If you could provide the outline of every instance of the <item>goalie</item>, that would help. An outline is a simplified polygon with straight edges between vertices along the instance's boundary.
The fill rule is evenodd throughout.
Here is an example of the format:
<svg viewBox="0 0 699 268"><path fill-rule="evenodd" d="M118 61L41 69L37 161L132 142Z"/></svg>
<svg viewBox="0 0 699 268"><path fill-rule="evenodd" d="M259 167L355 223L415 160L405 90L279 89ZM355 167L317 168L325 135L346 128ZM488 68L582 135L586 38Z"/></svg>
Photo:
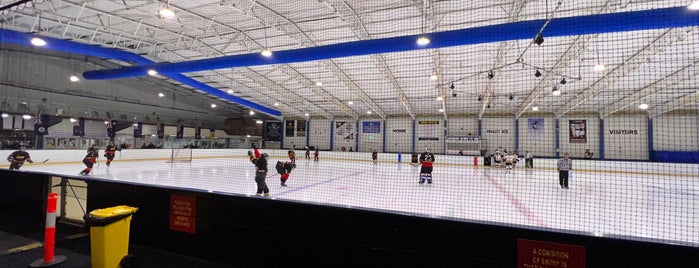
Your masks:
<svg viewBox="0 0 699 268"><path fill-rule="evenodd" d="M283 161L278 161L275 167L278 173L281 174L280 181L281 179L281 186L285 187L288 186L284 183L288 180L290 172L297 166L293 163L288 161L282 162Z"/></svg>

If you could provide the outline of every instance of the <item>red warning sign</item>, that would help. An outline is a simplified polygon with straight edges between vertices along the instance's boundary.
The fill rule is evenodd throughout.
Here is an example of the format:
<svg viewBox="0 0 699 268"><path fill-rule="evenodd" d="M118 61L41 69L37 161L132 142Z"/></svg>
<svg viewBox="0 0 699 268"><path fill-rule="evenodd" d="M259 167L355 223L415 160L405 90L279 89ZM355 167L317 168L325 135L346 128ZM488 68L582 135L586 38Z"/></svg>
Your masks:
<svg viewBox="0 0 699 268"><path fill-rule="evenodd" d="M169 226L171 230L174 230L194 234L196 231L196 199L192 197L183 196L171 195L170 200L170 207Z"/></svg>
<svg viewBox="0 0 699 268"><path fill-rule="evenodd" d="M581 246L523 239L518 239L518 268L585 268L585 247Z"/></svg>

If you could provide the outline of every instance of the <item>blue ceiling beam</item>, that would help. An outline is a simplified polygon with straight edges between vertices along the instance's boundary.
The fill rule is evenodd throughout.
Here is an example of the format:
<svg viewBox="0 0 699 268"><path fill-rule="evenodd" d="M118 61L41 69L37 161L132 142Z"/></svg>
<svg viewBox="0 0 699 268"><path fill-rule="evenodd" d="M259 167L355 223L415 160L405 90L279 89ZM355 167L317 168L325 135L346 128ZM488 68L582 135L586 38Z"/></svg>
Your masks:
<svg viewBox="0 0 699 268"><path fill-rule="evenodd" d="M268 58L256 53L243 54L173 63L161 63L116 69L88 71L82 75L87 79L117 79L147 75L147 70L154 69L162 74L183 73L230 68L293 63L356 56L458 46L526 39L532 39L544 24L546 20L533 20L425 34L366 40L275 52L273 56ZM545 38L659 29L693 26L699 25L699 12L689 10L684 6L659 9L559 18L553 19L541 34ZM427 46L420 46L415 43L420 36L427 36L431 41Z"/></svg>
<svg viewBox="0 0 699 268"><path fill-rule="evenodd" d="M41 49L65 52L80 55L118 60L137 65L152 65L154 62L137 54L116 49L109 48L79 43L71 41L36 35L31 33L26 33L0 28L0 43L4 43L36 48L38 48L31 44L31 39L35 37L40 37L47 43ZM179 73L170 73L166 74L160 74L173 80L203 91L210 95L226 100L272 116L281 117L281 112L236 96L228 94L220 90L195 80Z"/></svg>

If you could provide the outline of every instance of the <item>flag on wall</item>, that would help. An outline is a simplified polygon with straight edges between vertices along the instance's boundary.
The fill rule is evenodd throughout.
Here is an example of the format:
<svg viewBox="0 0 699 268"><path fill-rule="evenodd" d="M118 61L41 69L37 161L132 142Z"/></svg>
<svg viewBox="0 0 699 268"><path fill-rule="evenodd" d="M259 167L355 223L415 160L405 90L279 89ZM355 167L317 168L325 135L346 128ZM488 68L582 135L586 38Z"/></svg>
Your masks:
<svg viewBox="0 0 699 268"><path fill-rule="evenodd" d="M45 123L48 123L49 120L48 115L37 115L35 118L34 130L36 135L47 135L48 133L48 128Z"/></svg>
<svg viewBox="0 0 699 268"><path fill-rule="evenodd" d="M544 118L529 118L528 121L528 133L530 138L535 139L539 139L543 138L544 130Z"/></svg>
<svg viewBox="0 0 699 268"><path fill-rule="evenodd" d="M295 120L286 120L285 125L285 137L292 137L294 136L295 126Z"/></svg>
<svg viewBox="0 0 699 268"><path fill-rule="evenodd" d="M133 125L133 135L135 138L139 138L142 137L142 127L143 123L141 122L139 122Z"/></svg>
<svg viewBox="0 0 699 268"><path fill-rule="evenodd" d="M586 120L569 120L569 142L572 143L585 143L587 142L586 133Z"/></svg>
<svg viewBox="0 0 699 268"><path fill-rule="evenodd" d="M84 125L85 119L83 118L78 118L77 120L73 122L73 136L84 136L85 132Z"/></svg>
<svg viewBox="0 0 699 268"><path fill-rule="evenodd" d="M195 139L201 139L201 127L196 127L195 130Z"/></svg>

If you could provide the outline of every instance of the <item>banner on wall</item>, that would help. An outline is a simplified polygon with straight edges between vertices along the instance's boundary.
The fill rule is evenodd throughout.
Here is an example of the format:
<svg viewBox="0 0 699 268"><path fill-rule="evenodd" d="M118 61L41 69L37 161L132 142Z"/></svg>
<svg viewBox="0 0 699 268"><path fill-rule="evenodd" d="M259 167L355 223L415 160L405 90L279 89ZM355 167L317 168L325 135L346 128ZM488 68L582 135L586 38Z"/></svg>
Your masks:
<svg viewBox="0 0 699 268"><path fill-rule="evenodd" d="M159 139L163 139L164 137L165 128L164 124L160 123L158 123L156 127L157 137Z"/></svg>
<svg viewBox="0 0 699 268"><path fill-rule="evenodd" d="M48 133L48 127L43 123L48 123L49 120L48 115L37 115L35 118L34 127L34 131L36 135L47 135Z"/></svg>
<svg viewBox="0 0 699 268"><path fill-rule="evenodd" d="M440 121L434 120L424 120L422 121L418 121L418 140L439 140L439 127Z"/></svg>
<svg viewBox="0 0 699 268"><path fill-rule="evenodd" d="M265 140L268 141L281 141L281 122L266 122L265 128Z"/></svg>
<svg viewBox="0 0 699 268"><path fill-rule="evenodd" d="M84 125L85 119L83 118L78 118L77 120L73 122L73 136L84 136L85 132Z"/></svg>
<svg viewBox="0 0 699 268"><path fill-rule="evenodd" d="M362 127L363 133L380 133L381 127L381 122L377 121L367 121L363 122L363 129Z"/></svg>
<svg viewBox="0 0 699 268"><path fill-rule="evenodd" d="M569 142L572 143L585 143L587 142L586 133L586 120L569 120Z"/></svg>
<svg viewBox="0 0 699 268"><path fill-rule="evenodd" d="M529 118L528 121L528 133L530 138L533 139L542 139L544 135L544 118Z"/></svg>
<svg viewBox="0 0 699 268"><path fill-rule="evenodd" d="M195 130L195 139L201 139L201 127L196 127Z"/></svg>
<svg viewBox="0 0 699 268"><path fill-rule="evenodd" d="M306 120L299 120L295 123L297 123L296 128L296 136L299 137L305 137L306 135Z"/></svg>
<svg viewBox="0 0 699 268"><path fill-rule="evenodd" d="M353 140L355 135L355 128L353 127L353 123L349 122L335 122L335 127L334 131L335 139Z"/></svg>
<svg viewBox="0 0 699 268"><path fill-rule="evenodd" d="M142 137L142 133L143 123L141 122L139 122L133 125L133 134L134 138L138 138Z"/></svg>
<svg viewBox="0 0 699 268"><path fill-rule="evenodd" d="M117 123L115 120L111 120L107 125L107 135L108 137L113 138L116 136L116 127Z"/></svg>
<svg viewBox="0 0 699 268"><path fill-rule="evenodd" d="M181 139L183 138L184 126L180 125L178 125L176 129L176 139Z"/></svg>
<svg viewBox="0 0 699 268"><path fill-rule="evenodd" d="M213 129L210 129L210 139L213 140L214 140L216 136L215 133L215 129L211 128Z"/></svg>
<svg viewBox="0 0 699 268"><path fill-rule="evenodd" d="M292 137L294 136L295 126L295 120L286 120L285 123L285 137Z"/></svg>

